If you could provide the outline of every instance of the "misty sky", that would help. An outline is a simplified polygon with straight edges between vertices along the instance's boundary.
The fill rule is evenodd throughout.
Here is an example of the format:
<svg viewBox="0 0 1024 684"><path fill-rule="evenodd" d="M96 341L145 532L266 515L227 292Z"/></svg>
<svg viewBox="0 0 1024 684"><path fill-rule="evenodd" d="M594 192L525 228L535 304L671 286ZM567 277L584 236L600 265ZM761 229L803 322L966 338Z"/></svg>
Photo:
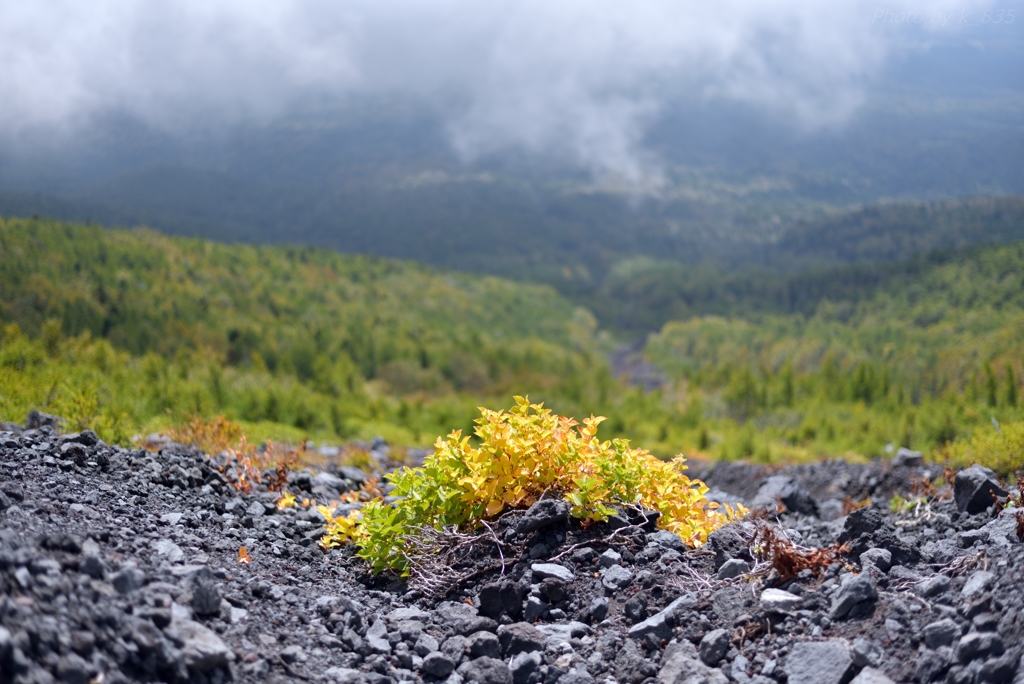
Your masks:
<svg viewBox="0 0 1024 684"><path fill-rule="evenodd" d="M998 52L1008 41L1019 47L1024 15L1007 4L960 0L867 2L856 0L773 0L702 3L655 0L629 2L504 0L357 0L337 1L181 0L172 4L135 1L0 0L0 141L7 145L78 136L104 117L127 116L172 136L265 121L346 98L395 94L440 114L452 150L465 159L507 150L562 156L583 168L635 178L645 174L644 134L668 103L716 100L743 103L812 133L842 130L895 65L950 45ZM1008 65L1007 72L1024 72L1024 65Z"/></svg>

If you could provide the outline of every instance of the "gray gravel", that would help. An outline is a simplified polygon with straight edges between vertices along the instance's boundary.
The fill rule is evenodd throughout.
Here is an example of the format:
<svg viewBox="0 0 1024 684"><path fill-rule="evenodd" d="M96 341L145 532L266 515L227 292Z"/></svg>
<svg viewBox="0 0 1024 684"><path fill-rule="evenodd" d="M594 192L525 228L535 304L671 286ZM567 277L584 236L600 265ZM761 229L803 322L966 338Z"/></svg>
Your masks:
<svg viewBox="0 0 1024 684"><path fill-rule="evenodd" d="M655 530L648 518L625 510L610 523L583 527L565 517L565 505L547 500L532 511L509 514L458 563L468 581L454 584L445 596L430 596L425 587L394 577L373 577L348 548L325 552L318 546L320 514L303 508L276 510L276 494L260 489L242 496L229 487L209 456L171 443L158 453L109 447L90 433L61 435L39 414L32 430L0 431L0 682L135 682L322 681L366 684L413 682L456 684L678 684L700 682L753 684L1024 681L1020 660L1024 631L1024 567L1014 511L978 510L984 494L1011 489L977 468L966 476L958 494L898 517L880 505L843 517L829 501L871 496L878 502L915 478L937 474L915 457L902 458L903 465L826 463L769 473L757 467L731 464L699 473L731 500L776 497L768 518L723 529L703 549L690 549L677 536ZM842 540L851 549L842 562L792 578L781 577L759 556L758 525L776 526L803 548L824 548ZM322 473L292 473L294 494L327 500L367 479L367 473L335 466ZM794 509L774 516L777 500L786 498ZM237 562L242 545L253 561Z"/></svg>

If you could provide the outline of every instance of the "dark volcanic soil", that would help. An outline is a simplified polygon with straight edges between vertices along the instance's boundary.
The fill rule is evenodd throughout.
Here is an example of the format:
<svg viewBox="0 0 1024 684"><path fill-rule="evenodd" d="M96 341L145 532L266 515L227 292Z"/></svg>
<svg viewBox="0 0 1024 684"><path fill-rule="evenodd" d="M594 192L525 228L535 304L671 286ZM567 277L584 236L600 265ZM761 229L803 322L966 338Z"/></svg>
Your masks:
<svg viewBox="0 0 1024 684"><path fill-rule="evenodd" d="M986 473L976 468L958 476L955 498L932 498L898 515L886 503L894 491L908 495L911 482L940 475L911 456L892 462L850 465L838 461L766 471L750 465L699 467L720 500L739 499L772 512L723 529L696 551L634 513L583 530L556 500L507 515L477 536L445 540L450 553L411 581L372 577L348 549L325 552L318 546L320 514L300 508L277 510L274 492L236 493L200 452L171 445L159 454L108 447L89 433L62 435L46 427L0 435L0 682L250 681L411 682L458 684L677 684L705 682L824 684L883 682L1024 682L1020 659L1024 621L1024 570L1015 509L995 512L993 494L1003 495ZM847 543L842 560L786 578L766 557L765 527L807 551ZM324 473L291 473L292 493L324 499L356 486L361 472L337 468ZM844 517L844 498L878 502ZM239 563L242 545L253 560Z"/></svg>

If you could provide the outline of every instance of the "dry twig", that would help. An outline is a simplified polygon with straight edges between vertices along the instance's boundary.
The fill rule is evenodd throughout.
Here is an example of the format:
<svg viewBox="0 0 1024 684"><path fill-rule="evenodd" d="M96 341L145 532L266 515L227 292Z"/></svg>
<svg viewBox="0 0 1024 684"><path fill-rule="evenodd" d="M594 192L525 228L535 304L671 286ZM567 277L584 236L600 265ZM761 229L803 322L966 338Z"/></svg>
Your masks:
<svg viewBox="0 0 1024 684"><path fill-rule="evenodd" d="M520 549L501 541L489 526L487 533L469 534L460 532L453 526L438 530L428 525L417 529L414 535L408 540L406 556L410 566L410 587L432 598L442 598L458 586L478 576L499 568L504 572L505 564L503 546L522 553ZM474 550L479 549L484 542L492 542L497 546L501 561L467 573L463 565L472 558Z"/></svg>
<svg viewBox="0 0 1024 684"><path fill-rule="evenodd" d="M761 540L760 555L770 563L782 580L793 579L800 572L808 569L819 575L829 565L842 561L841 555L849 552L849 546L836 544L826 549L813 549L795 544L774 528L764 525L758 532Z"/></svg>
<svg viewBox="0 0 1024 684"><path fill-rule="evenodd" d="M560 553L550 558L548 562L553 562L562 558L578 548L596 545L610 545L616 537L626 537L631 536L634 531L642 529L642 525L629 525L615 530L610 534L600 539L583 541L568 547Z"/></svg>

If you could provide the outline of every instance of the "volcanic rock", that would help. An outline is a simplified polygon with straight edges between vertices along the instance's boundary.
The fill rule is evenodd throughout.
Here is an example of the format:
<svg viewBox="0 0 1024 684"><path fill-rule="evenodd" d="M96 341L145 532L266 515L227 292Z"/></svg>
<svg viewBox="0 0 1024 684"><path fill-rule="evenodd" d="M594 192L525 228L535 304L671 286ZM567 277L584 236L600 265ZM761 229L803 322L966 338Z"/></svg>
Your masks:
<svg viewBox="0 0 1024 684"><path fill-rule="evenodd" d="M981 512L994 505L997 497L1004 497L1008 494L1000 485L993 471L979 465L974 465L966 469L959 471L954 482L954 498L957 508L961 511L972 514Z"/></svg>

